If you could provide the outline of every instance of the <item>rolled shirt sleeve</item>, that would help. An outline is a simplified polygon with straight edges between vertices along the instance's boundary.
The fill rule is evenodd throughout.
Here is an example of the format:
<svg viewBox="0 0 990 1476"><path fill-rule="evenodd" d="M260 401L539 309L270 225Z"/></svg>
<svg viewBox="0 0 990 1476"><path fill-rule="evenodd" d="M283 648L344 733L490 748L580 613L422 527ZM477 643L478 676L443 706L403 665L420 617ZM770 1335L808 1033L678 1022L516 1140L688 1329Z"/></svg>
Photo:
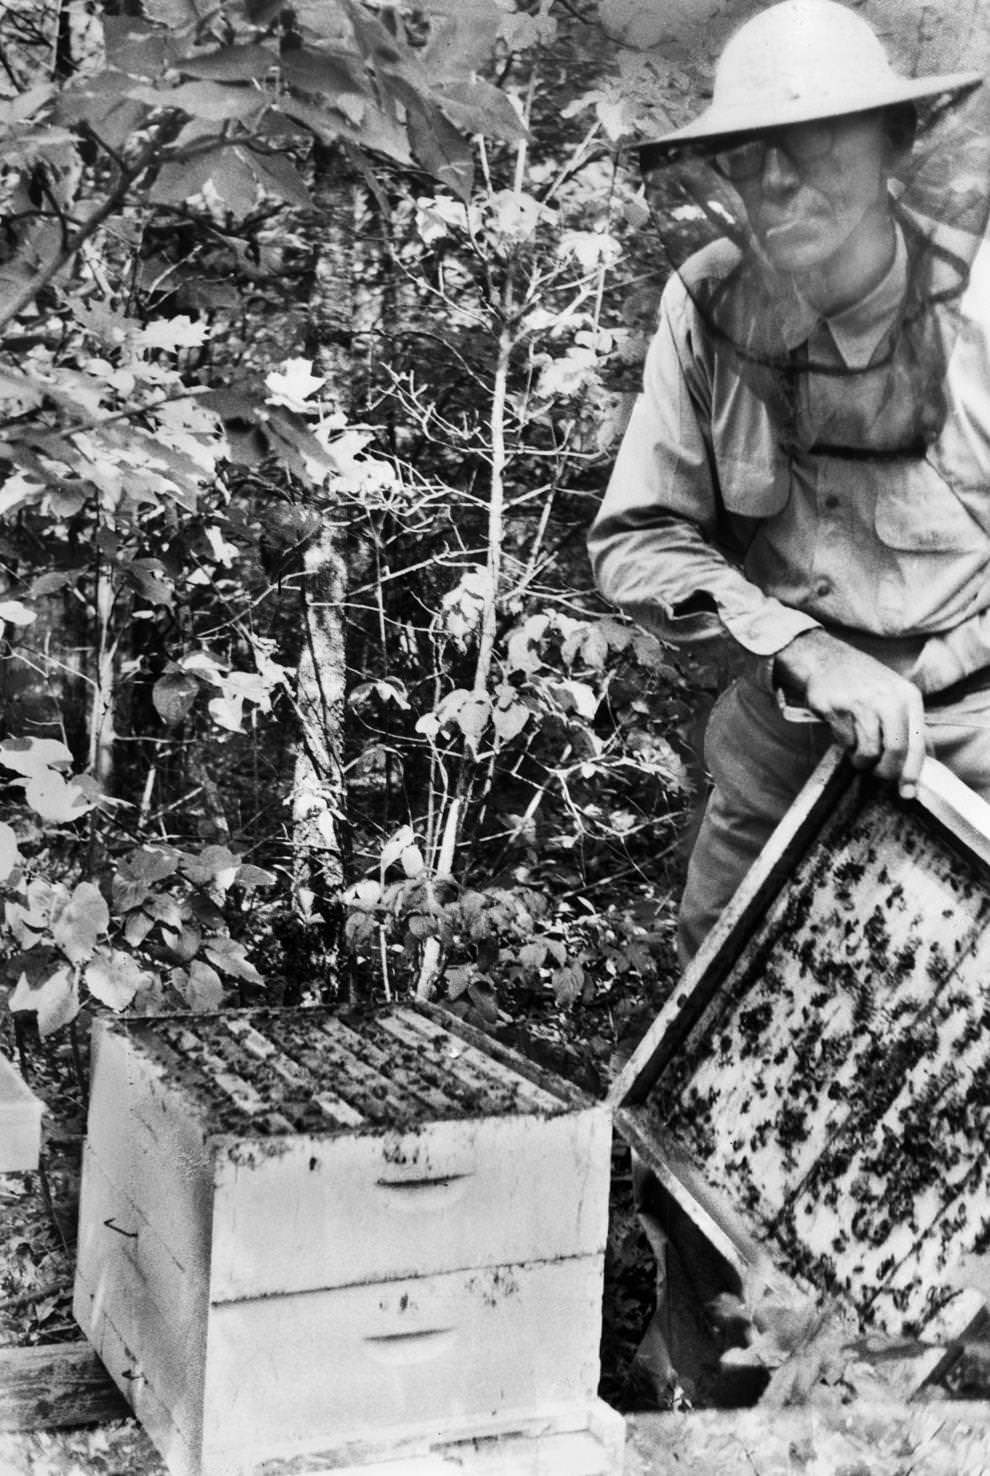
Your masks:
<svg viewBox="0 0 990 1476"><path fill-rule="evenodd" d="M709 369L693 304L679 277L669 280L662 299L659 327L647 354L642 391L633 409L600 510L589 535L589 550L598 585L605 597L653 632L677 644L699 644L727 633L751 654L764 658L781 650L796 636L820 622L766 594L735 565L721 546L736 534L722 506L710 431L712 393Z"/></svg>

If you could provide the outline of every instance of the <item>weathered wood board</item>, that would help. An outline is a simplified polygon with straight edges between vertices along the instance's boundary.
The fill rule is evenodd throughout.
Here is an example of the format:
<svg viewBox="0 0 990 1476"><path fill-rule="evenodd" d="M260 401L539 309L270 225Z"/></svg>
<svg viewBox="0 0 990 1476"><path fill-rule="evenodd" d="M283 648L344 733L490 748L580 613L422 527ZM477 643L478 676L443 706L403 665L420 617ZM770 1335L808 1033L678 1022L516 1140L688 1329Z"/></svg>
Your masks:
<svg viewBox="0 0 990 1476"><path fill-rule="evenodd" d="M89 1344L80 1343L0 1349L0 1431L41 1430L85 1425L119 1419L128 1413L127 1405Z"/></svg>
<svg viewBox="0 0 990 1476"><path fill-rule="evenodd" d="M243 1015L101 1022L95 1029L91 1102L82 1186L75 1307L77 1319L174 1472L210 1476L261 1470L316 1447L368 1461L429 1452L437 1442L488 1438L534 1420L546 1432L575 1438L603 1474L614 1469L614 1450L594 1434L611 1127L606 1109L433 1009L407 1005L346 1017L326 1010L252 1011Z"/></svg>
<svg viewBox="0 0 990 1476"><path fill-rule="evenodd" d="M866 1327L935 1340L962 1336L983 1307L983 1295L967 1286L967 1266L982 1259L990 1243L990 1168L986 1154L990 1091L990 807L929 760L918 800L905 803L881 783L854 773L833 750L778 831L612 1091L617 1123L659 1168L669 1190L708 1231L744 1284L773 1281L767 1265L854 1308Z"/></svg>

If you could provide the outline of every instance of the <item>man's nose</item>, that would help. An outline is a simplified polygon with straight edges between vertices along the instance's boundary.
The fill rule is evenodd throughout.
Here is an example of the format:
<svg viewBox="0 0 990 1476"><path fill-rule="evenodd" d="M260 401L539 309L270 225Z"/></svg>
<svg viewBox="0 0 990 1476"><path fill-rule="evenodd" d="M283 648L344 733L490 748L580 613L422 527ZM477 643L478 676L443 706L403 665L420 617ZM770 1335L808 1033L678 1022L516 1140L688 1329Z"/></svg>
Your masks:
<svg viewBox="0 0 990 1476"><path fill-rule="evenodd" d="M764 191L769 193L793 190L800 181L800 174L787 152L777 144L768 144L761 177L761 184Z"/></svg>

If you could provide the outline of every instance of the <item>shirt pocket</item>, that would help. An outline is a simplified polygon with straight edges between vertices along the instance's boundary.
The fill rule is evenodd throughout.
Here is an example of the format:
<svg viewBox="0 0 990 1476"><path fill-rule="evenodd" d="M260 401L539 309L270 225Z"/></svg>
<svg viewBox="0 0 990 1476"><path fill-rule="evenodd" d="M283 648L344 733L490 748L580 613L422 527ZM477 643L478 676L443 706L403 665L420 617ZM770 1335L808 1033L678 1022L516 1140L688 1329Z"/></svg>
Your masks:
<svg viewBox="0 0 990 1476"><path fill-rule="evenodd" d="M930 460L914 460L887 469L877 493L875 508L875 530L881 542L892 549L915 553L972 552L987 546L987 535L969 512L964 501L951 483Z"/></svg>
<svg viewBox="0 0 990 1476"><path fill-rule="evenodd" d="M767 519L783 511L790 498L790 480L787 467L771 463L722 456L719 460L720 484L724 505L731 513L753 519Z"/></svg>

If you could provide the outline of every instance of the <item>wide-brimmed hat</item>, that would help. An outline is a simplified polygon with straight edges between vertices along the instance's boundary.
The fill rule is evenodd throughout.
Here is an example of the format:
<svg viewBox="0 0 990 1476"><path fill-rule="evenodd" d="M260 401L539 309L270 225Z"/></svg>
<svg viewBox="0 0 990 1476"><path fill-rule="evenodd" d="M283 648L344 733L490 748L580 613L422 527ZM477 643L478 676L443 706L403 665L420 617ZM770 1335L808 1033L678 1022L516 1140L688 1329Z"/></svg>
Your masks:
<svg viewBox="0 0 990 1476"><path fill-rule="evenodd" d="M641 143L646 148L671 146L893 106L972 89L984 81L982 72L958 72L911 78L895 72L877 35L861 16L836 0L782 0L746 22L729 40L716 67L712 103L691 123Z"/></svg>

